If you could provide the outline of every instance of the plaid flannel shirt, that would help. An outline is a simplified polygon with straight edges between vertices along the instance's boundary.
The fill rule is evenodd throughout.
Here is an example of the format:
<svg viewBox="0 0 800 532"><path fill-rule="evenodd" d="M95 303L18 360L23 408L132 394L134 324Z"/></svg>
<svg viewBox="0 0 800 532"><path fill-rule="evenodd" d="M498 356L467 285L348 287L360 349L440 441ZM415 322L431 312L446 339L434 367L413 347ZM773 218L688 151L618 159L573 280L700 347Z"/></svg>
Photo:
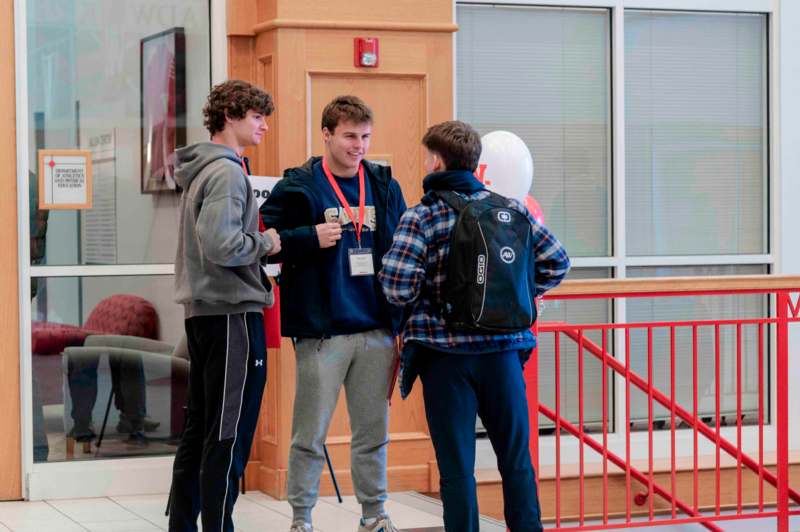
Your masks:
<svg viewBox="0 0 800 532"><path fill-rule="evenodd" d="M404 342L416 341L429 346L454 352L475 353L535 347L535 339L530 331L500 335L471 334L448 329L438 311L446 275L445 266L450 246L450 236L458 214L440 198L432 202L424 202L406 211L400 220L391 248L382 260L383 267L378 276L384 292L391 305L408 306L405 314L409 317L402 332ZM558 285L570 269L570 261L562 245L548 229L537 222L520 202L509 198L509 207L527 215L534 231L535 275L537 296ZM485 189L463 196L470 200L481 199L489 195Z"/></svg>

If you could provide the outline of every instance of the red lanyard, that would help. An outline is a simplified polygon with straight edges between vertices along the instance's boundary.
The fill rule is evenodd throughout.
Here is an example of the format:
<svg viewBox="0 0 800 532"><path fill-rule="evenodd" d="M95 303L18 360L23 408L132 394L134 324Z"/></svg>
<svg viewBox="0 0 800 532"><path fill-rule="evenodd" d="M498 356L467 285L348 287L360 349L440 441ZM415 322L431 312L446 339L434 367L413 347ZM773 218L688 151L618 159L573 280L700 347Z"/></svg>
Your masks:
<svg viewBox="0 0 800 532"><path fill-rule="evenodd" d="M250 174L249 173L245 162L243 154L236 153L238 154L236 155L240 158L240 162L244 172L246 176Z"/></svg>
<svg viewBox="0 0 800 532"><path fill-rule="evenodd" d="M322 166L324 173L328 180L342 206L353 222L356 230L356 237L360 246L360 237L364 222L365 212L365 179L364 175L363 164L359 165L358 173L359 181L359 221L356 220L351 208L328 166L324 157L322 161Z"/></svg>

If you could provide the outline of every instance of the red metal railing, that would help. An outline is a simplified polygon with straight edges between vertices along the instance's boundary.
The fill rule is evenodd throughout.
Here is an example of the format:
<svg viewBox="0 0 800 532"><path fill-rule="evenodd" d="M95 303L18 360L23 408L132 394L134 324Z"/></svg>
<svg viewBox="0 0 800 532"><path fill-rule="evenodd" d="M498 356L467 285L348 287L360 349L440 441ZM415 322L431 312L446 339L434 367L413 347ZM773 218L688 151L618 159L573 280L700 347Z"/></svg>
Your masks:
<svg viewBox="0 0 800 532"><path fill-rule="evenodd" d="M536 325L540 343L550 335L554 352L554 400L550 406L539 401L539 366L536 351L525 369L531 426L531 454L539 473L539 414L553 423L554 530L593 530L654 525L699 523L711 530L723 530L715 522L744 519L775 518L778 532L788 531L789 515L800 515L800 510L790 510L790 503L800 503L800 493L789 487L789 323L799 322L800 301L792 303L792 294L800 293L800 277L780 276L740 276L712 278L639 279L632 281L571 281L546 296L548 300L699 296L714 297L747 294L770 296L771 314L760 317L629 323L580 324L543 322ZM736 413L735 439L722 425L721 331L734 331L733 354ZM755 353L757 368L757 424L743 428L743 357L745 353L742 339L744 330L752 331L757 339ZM602 402L601 431L588 432L585 421L584 375L587 356L600 363L601 396L588 399ZM682 405L676 394L676 333L691 334L692 407ZM566 417L561 404L562 368L568 343L577 348L577 424ZM631 390L647 397L646 466L632 459L637 442L632 442ZM577 467L577 511L563 512L563 456L568 437L577 440L577 460L569 464ZM713 355L714 413L700 412L698 396L698 360ZM601 508L586 512L586 450L601 462L594 479L601 478ZM615 385L624 387L624 420L614 424L625 429L616 433L610 428L609 407ZM657 482L653 447L655 442L669 441L667 481ZM609 499L617 501L623 493L610 491L611 466L624 476L625 512L610 512ZM735 502L723 501L723 492L731 492L723 483L723 455L735 461ZM758 498L744 500L743 470L757 474ZM678 465L681 453L685 462L691 456L691 496L678 486L678 475L688 469ZM669 366L669 390L660 389L653 383L655 362ZM775 403L771 403L764 368L771 355L775 360ZM653 353L654 334L661 332L669 341L668 362ZM713 448L713 468L700 466L701 441L707 440ZM690 430L691 452L677 453L676 434ZM669 413L662 432L654 429L654 404ZM697 337L706 332L713 335L713 354L701 351ZM631 334L645 337L646 352L631 352ZM768 443L775 448L775 473L764 460ZM633 369L634 357L646 356L646 376ZM764 482L776 489L774 502L765 498ZM700 505L701 495L707 495L713 489L713 504ZM615 337L623 352L618 357L611 353ZM669 506L656 510L655 498L664 500ZM744 448L743 430L748 433L749 453ZM769 338L776 339L772 348L766 344ZM707 480L709 470L713 473L713 483ZM637 492L637 483L645 492Z"/></svg>

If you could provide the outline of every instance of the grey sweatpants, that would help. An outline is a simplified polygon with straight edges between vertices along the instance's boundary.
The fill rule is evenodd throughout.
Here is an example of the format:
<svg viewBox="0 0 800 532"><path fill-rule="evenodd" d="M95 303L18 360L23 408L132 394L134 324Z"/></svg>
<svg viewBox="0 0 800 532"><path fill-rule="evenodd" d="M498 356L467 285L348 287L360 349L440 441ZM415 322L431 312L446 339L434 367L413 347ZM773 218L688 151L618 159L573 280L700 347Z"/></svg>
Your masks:
<svg viewBox="0 0 800 532"><path fill-rule="evenodd" d="M352 436L351 445L351 472L357 500L361 503L364 517L374 517L383 513L383 504L387 497L386 462L386 447L388 443L388 385L394 356L393 339L388 331L381 329L356 334L335 336L328 339L299 339L296 344L297 371L288 477L288 500L293 508L295 520L301 519L311 524L311 511L317 501L320 477L325 464L323 447L342 384L345 389Z"/></svg>

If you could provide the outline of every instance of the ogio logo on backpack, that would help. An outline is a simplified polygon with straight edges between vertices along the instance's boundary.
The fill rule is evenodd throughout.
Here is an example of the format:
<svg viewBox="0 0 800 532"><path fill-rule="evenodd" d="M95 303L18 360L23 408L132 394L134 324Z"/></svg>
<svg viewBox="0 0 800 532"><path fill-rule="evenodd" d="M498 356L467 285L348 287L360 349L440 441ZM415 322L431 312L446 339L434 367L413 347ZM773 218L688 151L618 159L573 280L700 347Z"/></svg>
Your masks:
<svg viewBox="0 0 800 532"><path fill-rule="evenodd" d="M477 284L481 285L485 283L486 256L482 254L479 254L477 260L477 278L476 280Z"/></svg>
<svg viewBox="0 0 800 532"><path fill-rule="evenodd" d="M500 256L501 260L507 264L512 264L516 258L516 254L512 248L506 246L506 247L501 248L500 252Z"/></svg>
<svg viewBox="0 0 800 532"><path fill-rule="evenodd" d="M511 221L511 213L507 211L502 211L502 210L498 212L497 217L500 222L506 223L510 223Z"/></svg>

